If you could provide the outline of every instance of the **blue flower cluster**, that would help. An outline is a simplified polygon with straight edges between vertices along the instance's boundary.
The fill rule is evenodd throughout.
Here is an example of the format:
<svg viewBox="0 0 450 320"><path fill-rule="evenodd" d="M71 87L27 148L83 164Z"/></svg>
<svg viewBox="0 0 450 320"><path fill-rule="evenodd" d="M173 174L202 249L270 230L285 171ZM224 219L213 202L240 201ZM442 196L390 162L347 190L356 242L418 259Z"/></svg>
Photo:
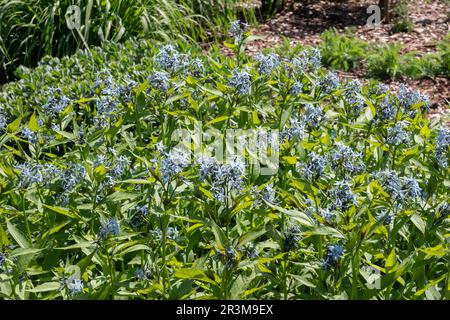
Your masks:
<svg viewBox="0 0 450 320"><path fill-rule="evenodd" d="M298 247L298 243L300 240L300 229L296 226L291 226L286 229L283 233L283 250L286 252L291 251L297 248Z"/></svg>
<svg viewBox="0 0 450 320"><path fill-rule="evenodd" d="M320 106L315 106L311 104L307 104L305 108L304 115L304 121L309 127L314 128L318 128L322 123L325 118L325 116L323 110Z"/></svg>
<svg viewBox="0 0 450 320"><path fill-rule="evenodd" d="M388 211L383 211L379 213L378 213L375 218L378 222L382 222L385 225L389 225L393 222L395 217L393 213L389 213Z"/></svg>
<svg viewBox="0 0 450 320"><path fill-rule="evenodd" d="M401 84L398 92L397 97L399 104L403 109L403 111L407 116L411 118L415 118L417 114L418 110L426 111L430 105L430 100L428 96L424 95L417 91L415 91L403 84ZM416 108L417 105L423 105L420 109Z"/></svg>
<svg viewBox="0 0 450 320"><path fill-rule="evenodd" d="M399 178L397 172L392 170L387 170L383 171L379 171L374 174L374 176L380 183L386 192L388 192L395 201L395 206L400 206L406 201L412 201L422 197L423 196L423 192L415 178L411 176L409 177L403 177Z"/></svg>
<svg viewBox="0 0 450 320"><path fill-rule="evenodd" d="M365 171L365 165L363 161L363 157L362 153L355 152L351 147L347 146L341 142L337 142L334 147L330 152L329 156L332 169L341 172L344 176L348 174L355 174L360 173Z"/></svg>
<svg viewBox="0 0 450 320"><path fill-rule="evenodd" d="M439 167L443 169L447 169L448 167L449 150L450 144L450 129L446 128L442 128L439 132L437 137L436 140L436 151L435 156L438 163Z"/></svg>
<svg viewBox="0 0 450 320"><path fill-rule="evenodd" d="M316 154L314 152L310 152L308 156L308 161L304 164L300 164L299 166L302 173L308 180L314 180L319 178L325 173L328 161L327 162L327 158Z"/></svg>
<svg viewBox="0 0 450 320"><path fill-rule="evenodd" d="M177 241L179 237L179 232L177 228L178 227L167 227L166 230L166 239L168 240ZM158 229L151 231L151 233L155 239L159 241L160 243L163 239L163 234L162 230L158 228Z"/></svg>
<svg viewBox="0 0 450 320"><path fill-rule="evenodd" d="M5 129L8 123L8 119L7 114L4 109L0 106L0 132Z"/></svg>
<svg viewBox="0 0 450 320"><path fill-rule="evenodd" d="M353 205L357 203L356 199L356 195L352 192L350 182L347 180L336 181L333 188L330 193L330 197L333 202L329 209L334 210L338 209L344 211L348 209Z"/></svg>
<svg viewBox="0 0 450 320"><path fill-rule="evenodd" d="M304 138L305 132L305 122L301 119L294 118L290 120L290 126L286 128L283 128L280 135L280 142L283 143L287 140L290 141L294 140L298 140L300 141Z"/></svg>
<svg viewBox="0 0 450 320"><path fill-rule="evenodd" d="M271 54L263 55L265 54L259 54L255 55L254 59L259 62L259 72L264 75L267 75L273 72L273 70L277 68L280 64L280 60L278 55L273 53Z"/></svg>
<svg viewBox="0 0 450 320"><path fill-rule="evenodd" d="M352 80L346 84L345 89L343 95L347 103L349 104L350 108L347 112L350 116L354 118L358 117L365 106L365 99L361 95L362 89L362 85L359 80Z"/></svg>
<svg viewBox="0 0 450 320"><path fill-rule="evenodd" d="M100 240L105 240L109 236L118 236L120 233L120 226L118 220L115 218L110 218L103 221L102 222L100 227L99 236Z"/></svg>
<svg viewBox="0 0 450 320"><path fill-rule="evenodd" d="M232 22L230 27L229 30L229 35L235 39L235 42L239 42L242 41L244 34L248 28L248 25L245 23L239 20L237 20Z"/></svg>
<svg viewBox="0 0 450 320"><path fill-rule="evenodd" d="M321 92L325 95L326 95L337 89L339 87L340 83L339 79L336 74L332 72L328 72L326 75L319 79L317 86L321 88Z"/></svg>
<svg viewBox="0 0 450 320"><path fill-rule="evenodd" d="M200 165L199 174L200 180L207 180L211 182L212 186L212 190L215 198L220 202L224 201L231 192L235 191L239 191L243 189L243 182L246 176L245 170L246 166L243 160L237 157L228 161L226 164L219 164L213 158L203 155L196 159L196 162Z"/></svg>
<svg viewBox="0 0 450 320"><path fill-rule="evenodd" d="M148 267L143 267L145 268L137 268L135 271L134 276L140 281L145 281L151 279L152 274Z"/></svg>
<svg viewBox="0 0 450 320"><path fill-rule="evenodd" d="M398 121L393 128L388 128L387 143L396 147L401 145L402 144L409 145L411 141L411 139L410 135L406 129L408 125L405 121Z"/></svg>
<svg viewBox="0 0 450 320"><path fill-rule="evenodd" d="M0 268L2 268L6 261L6 255L2 252L0 252Z"/></svg>
<svg viewBox="0 0 450 320"><path fill-rule="evenodd" d="M343 255L345 251L339 244L331 244L327 246L327 255L325 259L322 263L322 267L325 269L336 266Z"/></svg>
<svg viewBox="0 0 450 320"><path fill-rule="evenodd" d="M302 72L314 72L318 70L320 68L321 64L321 53L319 49L315 48L310 48L303 50L299 55L299 56L292 59L292 63L294 67L298 70Z"/></svg>
<svg viewBox="0 0 450 320"><path fill-rule="evenodd" d="M175 148L167 152L161 151L162 155L161 165L159 169L161 173L163 181L167 183L173 177L179 174L188 166L190 162L188 156L182 151L176 148Z"/></svg>
<svg viewBox="0 0 450 320"><path fill-rule="evenodd" d="M49 97L47 101L43 106L42 104L42 108L46 116L54 116L59 114L65 110L69 105L71 100L64 94L63 94L61 89L59 88L49 88L47 93Z"/></svg>
<svg viewBox="0 0 450 320"><path fill-rule="evenodd" d="M251 77L247 69L238 70L240 69L236 68L234 68L236 69L233 69L231 78L229 81L229 85L235 88L240 95L244 95L249 93L251 86Z"/></svg>
<svg viewBox="0 0 450 320"><path fill-rule="evenodd" d="M168 91L172 85L170 78L168 73L164 71L155 71L149 76L148 81L153 88L160 91L164 92L164 93Z"/></svg>
<svg viewBox="0 0 450 320"><path fill-rule="evenodd" d="M67 288L68 288L71 295L76 295L82 293L84 289L84 285L82 280L79 278L75 277L71 277L67 280L66 284Z"/></svg>

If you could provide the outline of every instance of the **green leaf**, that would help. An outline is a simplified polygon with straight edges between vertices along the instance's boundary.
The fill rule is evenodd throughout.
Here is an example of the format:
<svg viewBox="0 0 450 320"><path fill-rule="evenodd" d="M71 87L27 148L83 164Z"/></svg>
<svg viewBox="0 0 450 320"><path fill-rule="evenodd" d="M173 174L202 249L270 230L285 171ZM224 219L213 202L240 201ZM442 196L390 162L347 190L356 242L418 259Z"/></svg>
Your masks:
<svg viewBox="0 0 450 320"><path fill-rule="evenodd" d="M29 242L27 240L19 230L8 220L7 221L7 228L9 232L14 239L21 248L29 248L30 246Z"/></svg>
<svg viewBox="0 0 450 320"><path fill-rule="evenodd" d="M19 248L12 251L12 255L16 257L24 255L35 254L40 252L44 250L45 249L33 248Z"/></svg>
<svg viewBox="0 0 450 320"><path fill-rule="evenodd" d="M39 127L38 123L38 119L36 113L33 113L33 114L30 119L29 122L28 126L30 130L34 131L38 131Z"/></svg>
<svg viewBox="0 0 450 320"><path fill-rule="evenodd" d="M207 276L203 270L191 268L185 268L183 269L179 269L174 271L174 276L181 279L187 279L196 280L209 283L216 285L217 285L217 282L211 279Z"/></svg>
<svg viewBox="0 0 450 320"><path fill-rule="evenodd" d="M417 214L415 214L411 216L411 220L413 223L422 234L425 234L426 230L426 224L424 220Z"/></svg>
<svg viewBox="0 0 450 320"><path fill-rule="evenodd" d="M263 230L258 230L250 232L245 234L240 237L238 242L239 246L244 246L245 244L250 242L258 238L262 235L266 233L268 231L265 229L261 229Z"/></svg>
<svg viewBox="0 0 450 320"><path fill-rule="evenodd" d="M28 289L27 291L36 293L38 292L42 292L55 291L59 289L61 285L59 282L49 282L42 284L32 289Z"/></svg>
<svg viewBox="0 0 450 320"><path fill-rule="evenodd" d="M219 249L224 249L226 246L227 241L224 233L220 227L213 221L210 221L210 225L212 229L212 231L215 237L215 239L219 247Z"/></svg>
<svg viewBox="0 0 450 320"><path fill-rule="evenodd" d="M205 126L206 127L212 124L224 121L228 119L230 117L226 116L222 116L218 117L206 123Z"/></svg>
<svg viewBox="0 0 450 320"><path fill-rule="evenodd" d="M9 124L8 123L7 130L10 134L11 133L15 132L19 130L22 118L20 117L19 117Z"/></svg>
<svg viewBox="0 0 450 320"><path fill-rule="evenodd" d="M43 206L55 212L68 217L77 219L81 219L81 217L77 214L67 209L60 207L51 206L44 204L43 205Z"/></svg>
<svg viewBox="0 0 450 320"><path fill-rule="evenodd" d="M386 260L385 266L386 272L389 272L393 268L396 263L396 259L395 248L393 248L388 256Z"/></svg>
<svg viewBox="0 0 450 320"><path fill-rule="evenodd" d="M266 202L270 207L276 210L289 216L300 224L307 227L311 227L310 228L314 226L314 223L308 215L302 212L295 210L288 210L278 206Z"/></svg>

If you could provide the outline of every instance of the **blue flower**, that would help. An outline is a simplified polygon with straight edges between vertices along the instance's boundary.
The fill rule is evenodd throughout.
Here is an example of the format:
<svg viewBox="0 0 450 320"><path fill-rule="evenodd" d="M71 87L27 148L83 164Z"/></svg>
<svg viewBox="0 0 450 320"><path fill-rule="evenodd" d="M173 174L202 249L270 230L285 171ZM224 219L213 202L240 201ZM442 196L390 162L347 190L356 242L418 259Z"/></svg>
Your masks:
<svg viewBox="0 0 450 320"><path fill-rule="evenodd" d="M320 209L320 216L325 219L328 223L332 223L335 218L336 215L335 212L329 209L325 208L326 209Z"/></svg>
<svg viewBox="0 0 450 320"><path fill-rule="evenodd" d="M283 250L286 252L296 249L298 247L298 243L300 240L300 229L296 226L292 226L288 228L283 232L284 241L283 239Z"/></svg>
<svg viewBox="0 0 450 320"><path fill-rule="evenodd" d="M248 259L257 258L259 255L257 248L253 245L249 244L240 250Z"/></svg>
<svg viewBox="0 0 450 320"><path fill-rule="evenodd" d="M339 261L343 255L345 251L339 244L331 244L327 246L327 255L325 259L322 263L322 267L326 269L332 266L336 266Z"/></svg>
<svg viewBox="0 0 450 320"><path fill-rule="evenodd" d="M443 202L442 205L441 203L437 209L437 210L441 216L441 217L445 217L450 215L450 204L447 202Z"/></svg>
<svg viewBox="0 0 450 320"><path fill-rule="evenodd" d="M69 290L71 295L75 295L83 292L84 286L83 281L80 279L76 277L71 277L67 282L67 287Z"/></svg>
<svg viewBox="0 0 450 320"><path fill-rule="evenodd" d="M237 68L233 69L231 78L229 82L229 85L233 87L242 95L249 93L251 86L251 77L248 71L244 69L244 70L239 71L239 70L240 69Z"/></svg>
<svg viewBox="0 0 450 320"><path fill-rule="evenodd" d="M171 82L168 73L163 71L154 71L148 79L148 81L152 87L163 92L166 92L171 86Z"/></svg>
<svg viewBox="0 0 450 320"><path fill-rule="evenodd" d="M418 104L423 104L422 111L426 111L430 105L430 100L428 96L424 95L419 92L415 91L403 84L401 84L399 90L397 97L399 104L403 109L404 112L408 117L413 118L417 115L418 109L412 107Z"/></svg>
<svg viewBox="0 0 450 320"><path fill-rule="evenodd" d="M179 233L177 228L175 227L167 227L166 232L166 239L168 240L177 241L179 236ZM162 230L158 228L158 229L151 231L152 235L159 241L162 241L163 239L163 234Z"/></svg>
<svg viewBox="0 0 450 320"><path fill-rule="evenodd" d="M310 71L314 72L318 70L320 68L321 64L321 51L316 48L310 48L312 49L307 49L302 51L299 55L300 56L293 59L292 58L292 63L297 70L301 72L306 72Z"/></svg>
<svg viewBox="0 0 450 320"><path fill-rule="evenodd" d="M65 95L61 93L61 89L57 88L58 89L50 88L48 93L50 96L47 101L43 106L42 104L42 108L46 116L52 116L57 115L63 111L68 107L70 103L70 99Z"/></svg>
<svg viewBox="0 0 450 320"><path fill-rule="evenodd" d="M229 32L230 36L234 38L236 42L238 42L242 41L243 37L244 34L248 27L249 26L245 23L239 20L237 20L232 22L230 27Z"/></svg>
<svg viewBox="0 0 450 320"><path fill-rule="evenodd" d="M386 120L392 119L395 115L396 113L396 109L394 105L389 98L390 97L386 95L380 103L378 104L376 116L377 119Z"/></svg>
<svg viewBox="0 0 450 320"><path fill-rule="evenodd" d="M402 192L404 196L410 199L413 199L421 197L422 195L423 194L418 182L414 177L410 176L411 177L403 177L401 178L402 186Z"/></svg>
<svg viewBox="0 0 450 320"><path fill-rule="evenodd" d="M181 62L181 56L179 52L174 48L172 44L167 44L160 49L159 52L155 57L155 63L166 70L170 70L175 71L181 68L182 67Z"/></svg>
<svg viewBox="0 0 450 320"><path fill-rule="evenodd" d="M338 141L332 150L329 155L330 159L331 167L334 170L340 170L344 175L349 174L355 174L363 172L365 169L365 165L362 160L362 154L354 151L351 147L347 146Z"/></svg>
<svg viewBox="0 0 450 320"><path fill-rule="evenodd" d="M355 79L347 83L345 87L345 91L343 95L348 104L349 104L352 109L348 110L350 116L354 117L358 117L365 105L365 100L360 95L362 91L362 85L359 80Z"/></svg>
<svg viewBox="0 0 450 320"><path fill-rule="evenodd" d="M114 236L118 236L120 233L120 227L119 223L116 218L109 218L101 223L100 232L99 231L99 236L101 240L105 240L109 235Z"/></svg>
<svg viewBox="0 0 450 320"><path fill-rule="evenodd" d="M213 181L213 189L215 198L219 201L223 201L226 196L226 191L230 192L234 190L235 191L239 191L243 189L243 180L245 177L245 170L246 166L242 159L236 158L229 161L226 164L218 166L217 170L214 172Z"/></svg>
<svg viewBox="0 0 450 320"><path fill-rule="evenodd" d="M37 144L39 141L39 133L36 131L34 131L27 127L26 127L22 129L22 136L28 140L30 144Z"/></svg>
<svg viewBox="0 0 450 320"><path fill-rule="evenodd" d="M291 93L295 95L298 95L301 91L303 87L303 84L301 82L297 81L295 81L290 90L290 94Z"/></svg>
<svg viewBox="0 0 450 320"><path fill-rule="evenodd" d="M262 74L267 75L271 73L275 68L279 66L280 62L279 57L277 54L270 54L266 54L268 55L260 54L255 55L254 59L259 62L259 72Z"/></svg>
<svg viewBox="0 0 450 320"><path fill-rule="evenodd" d="M305 108L304 117L304 122L311 127L317 129L322 123L325 117L324 114L323 109L319 106L315 106L311 104L307 104Z"/></svg>
<svg viewBox="0 0 450 320"><path fill-rule="evenodd" d="M447 169L448 167L448 154L450 143L450 129L446 128L442 128L439 132L436 139L436 151L435 156L439 166L442 169Z"/></svg>
<svg viewBox="0 0 450 320"><path fill-rule="evenodd" d="M76 163L71 162L70 164L69 162L65 171L63 171L61 179L61 186L64 190L65 192L69 192L73 190L77 184L78 184L83 180L86 175L87 172L85 168L82 164Z"/></svg>
<svg viewBox="0 0 450 320"><path fill-rule="evenodd" d="M337 210L335 209L345 210L349 208L357 203L355 194L352 192L351 187L347 180L342 180L336 182L333 190L330 191L331 199L334 201L331 207L331 210Z"/></svg>
<svg viewBox="0 0 450 320"><path fill-rule="evenodd" d="M290 122L290 127L288 128L283 128L283 129L280 135L280 139L281 143L285 142L286 140L291 141L296 139L297 140L301 140L304 138L305 130L305 124L304 120L295 119L291 119Z"/></svg>
<svg viewBox="0 0 450 320"><path fill-rule="evenodd" d="M2 131L7 126L8 122L6 113L2 107L0 107L0 131Z"/></svg>
<svg viewBox="0 0 450 320"><path fill-rule="evenodd" d="M137 279L141 281L149 280L151 278L151 274L150 270L146 267L142 268L138 268L136 269L134 274Z"/></svg>
<svg viewBox="0 0 450 320"><path fill-rule="evenodd" d="M3 266L6 261L6 255L4 253L0 252L0 268Z"/></svg>
<svg viewBox="0 0 450 320"><path fill-rule="evenodd" d="M416 179L411 176L409 177L403 177L399 178L396 172L391 170L387 170L383 171L375 172L374 177L379 180L380 184L391 196L395 201L396 206L401 206L405 201L410 200L414 200L423 196L423 192L418 183Z"/></svg>
<svg viewBox="0 0 450 320"><path fill-rule="evenodd" d="M410 134L404 129L407 127L407 123L402 121L400 121L392 128L388 128L388 130L387 143L394 146L398 146L402 144L408 145L411 141Z"/></svg>
<svg viewBox="0 0 450 320"><path fill-rule="evenodd" d="M309 180L314 180L319 178L325 173L327 165L327 161L326 157L323 157L319 155L317 155L313 152L310 152L308 156L309 157L308 161L304 164L299 165L301 170L302 170L302 174Z"/></svg>
<svg viewBox="0 0 450 320"><path fill-rule="evenodd" d="M387 225L391 224L394 219L394 215L391 213L384 211L376 215L375 219L379 222L381 222L385 225Z"/></svg>
<svg viewBox="0 0 450 320"><path fill-rule="evenodd" d="M327 74L318 81L318 85L321 89L322 93L327 94L328 94L335 90L339 87L339 83L340 85L339 79L336 74L332 72L328 72Z"/></svg>
<svg viewBox="0 0 450 320"><path fill-rule="evenodd" d="M161 162L160 170L164 182L169 182L172 177L177 175L182 172L184 168L186 168L189 164L189 160L186 154L178 149L173 149L167 153L163 153L163 156Z"/></svg>

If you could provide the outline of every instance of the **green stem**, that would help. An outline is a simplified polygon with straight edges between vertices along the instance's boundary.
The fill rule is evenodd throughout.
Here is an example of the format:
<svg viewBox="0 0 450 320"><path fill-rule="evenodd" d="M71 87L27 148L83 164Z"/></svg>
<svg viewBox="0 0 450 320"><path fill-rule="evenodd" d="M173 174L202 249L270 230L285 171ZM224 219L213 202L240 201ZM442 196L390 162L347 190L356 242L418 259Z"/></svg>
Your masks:
<svg viewBox="0 0 450 320"><path fill-rule="evenodd" d="M28 220L28 216L26 212L25 205L25 198L24 193L21 193L22 210L23 212L25 225L26 227L27 233L30 243L31 245L32 243L32 236L31 231Z"/></svg>

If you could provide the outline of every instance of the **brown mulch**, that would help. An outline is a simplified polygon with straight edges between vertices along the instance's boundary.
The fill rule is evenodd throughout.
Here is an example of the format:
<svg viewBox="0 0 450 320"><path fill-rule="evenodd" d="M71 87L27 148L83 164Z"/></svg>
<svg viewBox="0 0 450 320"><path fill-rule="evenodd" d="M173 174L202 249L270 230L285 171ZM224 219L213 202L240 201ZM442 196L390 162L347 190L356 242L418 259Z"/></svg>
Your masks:
<svg viewBox="0 0 450 320"><path fill-rule="evenodd" d="M375 27L366 26L367 18L371 15L366 12L368 6L378 2L374 0L350 0L343 3L335 3L328 1L320 1L315 4L307 5L295 4L268 21L259 25L250 32L254 35L263 36L263 40L254 41L246 47L249 54L254 54L262 49L282 45L286 38L293 47L298 44L307 45L319 44L321 33L329 28L333 27L342 32L349 28L353 30L356 37L366 41L380 43L399 43L403 44L402 53L416 51L420 54L434 52L436 51L436 42L443 40L450 29L449 21L450 13L450 7L447 0L420 0L410 1L409 6L410 16L414 24L414 31L407 33L390 33L390 25L382 25ZM405 83L413 88L429 95L434 103L430 114L440 114L447 112L447 119L449 119L450 91L450 80L445 78L419 80L403 79L396 81L386 81L395 89L400 83ZM363 78L364 74L359 70L349 73L337 72L342 78ZM226 54L230 54L228 49L222 48Z"/></svg>

